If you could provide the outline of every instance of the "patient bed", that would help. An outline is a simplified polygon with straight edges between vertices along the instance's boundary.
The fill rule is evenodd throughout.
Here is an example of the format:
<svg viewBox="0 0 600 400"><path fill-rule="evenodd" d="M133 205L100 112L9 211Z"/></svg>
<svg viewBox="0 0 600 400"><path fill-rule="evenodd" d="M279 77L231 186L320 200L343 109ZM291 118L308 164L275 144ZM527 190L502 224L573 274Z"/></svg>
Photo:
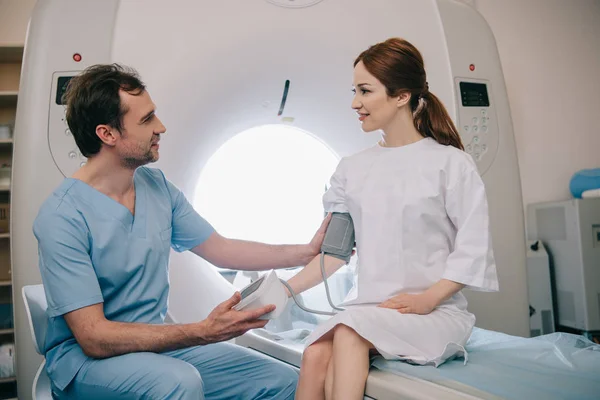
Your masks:
<svg viewBox="0 0 600 400"><path fill-rule="evenodd" d="M600 399L600 346L581 336L559 333L533 338L523 338L486 330L475 328L467 344L468 362L461 358L448 361L439 367L411 365L401 361L387 361L381 357L374 357L367 384L365 398L370 399L526 399ZM252 331L237 339L236 343L270 355L299 368L303 346L303 340L311 329L298 329L276 333L261 329Z"/></svg>

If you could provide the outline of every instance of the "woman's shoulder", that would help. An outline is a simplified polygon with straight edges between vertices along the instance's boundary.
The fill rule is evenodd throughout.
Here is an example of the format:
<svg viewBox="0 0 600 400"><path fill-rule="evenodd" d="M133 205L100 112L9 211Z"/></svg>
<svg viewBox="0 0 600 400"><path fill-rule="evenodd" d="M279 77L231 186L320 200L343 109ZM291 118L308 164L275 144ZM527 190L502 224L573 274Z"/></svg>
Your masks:
<svg viewBox="0 0 600 400"><path fill-rule="evenodd" d="M446 168L452 166L457 166L466 169L477 168L474 160L470 154L463 150L450 145L441 144L430 138L430 146L428 146L430 151L434 157L433 158L442 162L442 166Z"/></svg>
<svg viewBox="0 0 600 400"><path fill-rule="evenodd" d="M475 162L470 154L453 146L441 144L432 138L425 138L421 142L417 142L416 145L410 145L405 148L383 148L377 144L371 146L349 155L342 157L339 163L339 167L345 170L355 168L361 169L366 164L371 163L374 158L378 159L383 155L389 154L391 157L385 158L399 163L409 164L416 169L422 170L426 169L443 170L448 172L459 171L465 171L477 169Z"/></svg>
<svg viewBox="0 0 600 400"><path fill-rule="evenodd" d="M371 159L376 153L378 145L374 145L358 151L354 153L341 157L339 164L341 166L359 165L366 161Z"/></svg>

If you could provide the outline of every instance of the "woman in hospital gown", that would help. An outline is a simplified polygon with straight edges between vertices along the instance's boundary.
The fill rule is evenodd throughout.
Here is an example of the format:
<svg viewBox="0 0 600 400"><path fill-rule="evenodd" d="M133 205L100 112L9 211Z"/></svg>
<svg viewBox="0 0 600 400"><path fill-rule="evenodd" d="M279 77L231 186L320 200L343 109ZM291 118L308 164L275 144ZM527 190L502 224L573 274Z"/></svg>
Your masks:
<svg viewBox="0 0 600 400"><path fill-rule="evenodd" d="M453 356L467 357L464 346L475 323L475 317L467 309L467 301L461 292L463 288L485 291L498 291L498 285L491 241L485 188L472 158L465 153L459 136L443 105L428 89L422 56L416 48L404 40L395 38L372 46L358 57L355 63L354 80L355 97L352 106L358 113L364 132L380 130L383 138L375 145L341 160L323 200L326 211L350 213L355 225L358 262L355 285L342 305L346 309L317 327L307 339L307 347L303 355L297 399L362 399L369 367L369 354L378 353L388 359L402 359L412 363L438 365ZM299 293L322 281L318 257L288 282ZM326 255L326 274L334 273L344 262Z"/></svg>

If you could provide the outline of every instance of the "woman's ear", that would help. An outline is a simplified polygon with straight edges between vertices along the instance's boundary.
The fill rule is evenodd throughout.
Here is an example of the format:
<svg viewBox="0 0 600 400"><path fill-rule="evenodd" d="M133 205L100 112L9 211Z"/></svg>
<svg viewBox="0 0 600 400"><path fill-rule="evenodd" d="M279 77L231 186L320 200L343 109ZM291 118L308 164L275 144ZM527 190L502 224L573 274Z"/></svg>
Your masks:
<svg viewBox="0 0 600 400"><path fill-rule="evenodd" d="M402 91L397 97L397 107L402 107L409 103L411 98L411 93L407 91Z"/></svg>

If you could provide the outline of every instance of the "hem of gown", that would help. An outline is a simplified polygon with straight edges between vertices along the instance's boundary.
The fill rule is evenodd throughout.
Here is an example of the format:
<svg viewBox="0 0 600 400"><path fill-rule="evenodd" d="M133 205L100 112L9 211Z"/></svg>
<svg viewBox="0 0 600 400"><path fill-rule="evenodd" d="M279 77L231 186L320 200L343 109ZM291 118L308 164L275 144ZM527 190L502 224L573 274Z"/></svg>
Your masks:
<svg viewBox="0 0 600 400"><path fill-rule="evenodd" d="M468 360L468 353L463 345L449 340L445 345L443 351L431 358L423 355L419 350L409 343L399 339L396 344L402 343L408 348L414 348L420 355L415 354L408 356L396 354L384 345L375 344L373 339L369 339L371 335L360 328L347 323L343 321L339 321L324 331L317 335L310 334L305 341L305 348L312 344L339 325L345 325L357 332L362 338L370 342L381 355L387 360L397 360L419 365L432 365L438 367L445 362L463 356L465 366ZM471 333L472 329L465 334L462 341L466 343ZM323 323L324 326L332 320Z"/></svg>
<svg viewBox="0 0 600 400"><path fill-rule="evenodd" d="M389 361L397 360L417 365L432 365L437 368L438 367L445 362L462 356L464 359L464 365L466 365L468 360L468 353L464 347L464 346L454 342L448 342L441 353L436 357L430 359L423 356L403 356L394 354L390 350L386 350L381 346L373 344L365 334L360 332L357 328L349 325L343 322L339 322L305 345L307 347L316 342L319 338L323 336L339 325L344 325L354 330L364 339L370 342L380 354L384 358ZM455 349L445 357L444 356L448 351L450 346L455 346Z"/></svg>

